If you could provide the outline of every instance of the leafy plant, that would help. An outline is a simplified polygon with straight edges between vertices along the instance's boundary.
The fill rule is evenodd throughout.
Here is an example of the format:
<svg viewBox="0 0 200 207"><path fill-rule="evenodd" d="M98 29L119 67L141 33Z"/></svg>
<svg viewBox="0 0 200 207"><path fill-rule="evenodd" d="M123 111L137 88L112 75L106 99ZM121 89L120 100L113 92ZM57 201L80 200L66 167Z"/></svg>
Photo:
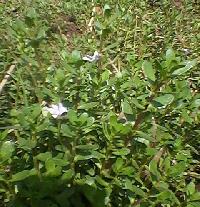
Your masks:
<svg viewBox="0 0 200 207"><path fill-rule="evenodd" d="M183 13L179 11L167 1L155 4L145 1L106 1L96 2L102 11L95 15L93 30L88 32L83 31L82 35L75 37L73 43L76 50L68 51L66 46L70 37L64 32L65 22L56 29L52 28L52 23L62 17L65 12L80 14L78 24L84 24L85 20L89 18L89 14L81 14L88 7L92 9L93 4L85 2L80 2L80 10L75 6L77 1L57 2L53 1L33 1L33 7L27 2L23 2L23 7L18 8L16 2L5 3L4 7L12 13L7 15L8 29L8 34L3 43L2 56L5 61L2 71L6 69L10 62L17 59L17 69L4 90L1 108L3 109L0 122L0 206L29 207L49 206L54 207L92 207L165 206L184 206L188 207L199 206L200 202L199 181L199 130L200 116L199 109L200 105L198 69L198 59L195 52L190 59L171 47L178 48L177 42L173 42L174 31L167 31L175 22L185 26L183 19ZM89 51L91 54L96 50L100 52L100 59L88 62L81 57ZM185 1L184 8L188 11L197 8L190 2ZM163 38L158 34L157 27L163 27ZM17 9L17 19L11 10L13 6ZM154 51L160 45L164 46L162 51ZM5 29L0 26L0 31L5 33ZM4 54L10 53L9 58Z"/></svg>

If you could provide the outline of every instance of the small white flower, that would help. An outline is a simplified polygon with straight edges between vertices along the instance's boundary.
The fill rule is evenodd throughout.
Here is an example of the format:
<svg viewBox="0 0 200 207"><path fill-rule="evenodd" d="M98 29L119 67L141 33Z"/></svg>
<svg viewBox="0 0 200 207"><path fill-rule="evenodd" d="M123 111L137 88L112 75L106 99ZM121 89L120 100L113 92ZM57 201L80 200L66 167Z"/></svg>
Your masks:
<svg viewBox="0 0 200 207"><path fill-rule="evenodd" d="M14 141L10 140L6 141L5 140L4 144L9 145L15 144L14 143Z"/></svg>
<svg viewBox="0 0 200 207"><path fill-rule="evenodd" d="M66 107L64 107L62 103L57 103L59 104L53 104L49 107L43 107L43 111L42 111L44 116L47 116L48 112L49 113L54 117L52 118L57 118L57 117L62 115L64 113L68 111Z"/></svg>
<svg viewBox="0 0 200 207"><path fill-rule="evenodd" d="M82 58L82 60L83 60L87 61L92 62L96 61L100 59L100 55L96 50L92 56L91 55L87 55Z"/></svg>

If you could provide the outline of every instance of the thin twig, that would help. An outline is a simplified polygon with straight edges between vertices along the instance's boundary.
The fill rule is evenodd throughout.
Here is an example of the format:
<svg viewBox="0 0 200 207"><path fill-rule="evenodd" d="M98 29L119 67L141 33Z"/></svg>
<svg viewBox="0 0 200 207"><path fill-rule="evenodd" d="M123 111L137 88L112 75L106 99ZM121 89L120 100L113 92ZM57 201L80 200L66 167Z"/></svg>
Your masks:
<svg viewBox="0 0 200 207"><path fill-rule="evenodd" d="M160 149L153 158L152 160L154 160L158 165L158 163L160 160L162 156L165 152L165 148L163 147L160 148Z"/></svg>
<svg viewBox="0 0 200 207"><path fill-rule="evenodd" d="M88 26L87 24L88 32L92 32L93 30L93 26L95 19L95 5L93 0L92 3L92 7L93 5L92 12L92 16L90 20L89 21Z"/></svg>
<svg viewBox="0 0 200 207"><path fill-rule="evenodd" d="M92 16L87 26L88 27L88 31L91 32L93 31L93 26L94 20L94 16Z"/></svg>
<svg viewBox="0 0 200 207"><path fill-rule="evenodd" d="M3 89L10 77L14 70L16 66L17 65L11 65L5 75L3 79L0 84L0 95L2 93Z"/></svg>
<svg viewBox="0 0 200 207"><path fill-rule="evenodd" d="M134 21L136 21L135 25L134 38L134 45L133 46L134 50L134 54L136 54L136 44L137 30L137 22L138 24L137 19L138 18L136 14L136 20Z"/></svg>
<svg viewBox="0 0 200 207"><path fill-rule="evenodd" d="M118 69L114 64L115 60L111 60L109 57L109 64L113 67L114 71L112 72L116 73L120 71Z"/></svg>
<svg viewBox="0 0 200 207"><path fill-rule="evenodd" d="M152 118L152 133L154 145L157 141L157 126L156 121L154 115Z"/></svg>
<svg viewBox="0 0 200 207"><path fill-rule="evenodd" d="M104 63L103 68L105 68L109 65L111 65L112 66L114 70L112 72L115 74L120 71L118 70L117 66L114 65L114 64L118 58L118 54L112 61L109 57L108 60L109 60L105 65Z"/></svg>
<svg viewBox="0 0 200 207"><path fill-rule="evenodd" d="M90 19L88 24L87 27L87 31L89 32L93 32L94 31L94 27L95 19L96 15L102 15L103 12L101 7L96 5L95 4L93 0L92 2L92 6L93 6L92 10L91 19Z"/></svg>

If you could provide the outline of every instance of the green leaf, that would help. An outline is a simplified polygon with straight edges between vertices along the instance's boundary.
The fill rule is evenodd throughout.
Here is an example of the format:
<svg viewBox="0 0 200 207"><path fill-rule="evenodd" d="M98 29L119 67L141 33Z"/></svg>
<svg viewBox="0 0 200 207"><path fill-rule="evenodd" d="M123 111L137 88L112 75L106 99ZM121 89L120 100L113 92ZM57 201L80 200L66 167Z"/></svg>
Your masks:
<svg viewBox="0 0 200 207"><path fill-rule="evenodd" d="M194 194L196 190L195 191L195 186L194 182L190 182L187 186L186 189L187 187L187 194L190 195ZM200 200L200 197L199 198Z"/></svg>
<svg viewBox="0 0 200 207"><path fill-rule="evenodd" d="M42 109L41 111L41 106L38 104L37 104L33 106L32 109L32 113L30 115L31 119L35 120L41 113Z"/></svg>
<svg viewBox="0 0 200 207"><path fill-rule="evenodd" d="M32 7L28 8L27 7L27 12L26 16L32 19L39 17L38 16L38 14L37 14L35 9Z"/></svg>
<svg viewBox="0 0 200 207"><path fill-rule="evenodd" d="M95 121L94 117L88 117L87 122L87 127L92 126Z"/></svg>
<svg viewBox="0 0 200 207"><path fill-rule="evenodd" d="M185 171L187 167L185 162L183 161L182 161L178 163L173 166L171 166L170 172L170 176L175 176L173 177L177 176L181 176L184 171Z"/></svg>
<svg viewBox="0 0 200 207"><path fill-rule="evenodd" d="M137 195L138 195L144 198L145 196L146 198L146 193L140 188L135 185L133 185L131 181L128 179L126 179L125 185L125 189L127 189L136 194Z"/></svg>
<svg viewBox="0 0 200 207"><path fill-rule="evenodd" d="M65 78L65 72L61 69L57 69L56 72L55 77L54 77L57 82L60 82L64 80Z"/></svg>
<svg viewBox="0 0 200 207"><path fill-rule="evenodd" d="M132 187L132 182L128 179L126 179L125 184L125 189L126 189L130 190Z"/></svg>
<svg viewBox="0 0 200 207"><path fill-rule="evenodd" d="M86 122L87 122L88 116L88 114L86 113L82 113L79 118L79 122L80 121L82 125Z"/></svg>
<svg viewBox="0 0 200 207"><path fill-rule="evenodd" d="M166 53L166 61L168 67L169 65L172 61L176 59L175 53L174 52L172 48L171 48L167 50Z"/></svg>
<svg viewBox="0 0 200 207"><path fill-rule="evenodd" d="M103 9L104 13L104 14L106 17L110 16L111 12L111 9L109 5L107 4L105 4ZM107 28L103 30L103 31L109 28L110 27L105 27Z"/></svg>
<svg viewBox="0 0 200 207"><path fill-rule="evenodd" d="M193 201L200 201L200 192L195 192L190 196L190 200ZM193 190L192 189L192 191L193 191Z"/></svg>
<svg viewBox="0 0 200 207"><path fill-rule="evenodd" d="M64 173L61 178L62 181L67 181L72 179L75 173L74 170L70 169L65 172Z"/></svg>
<svg viewBox="0 0 200 207"><path fill-rule="evenodd" d="M141 143L146 144L144 145L149 146L150 143L149 140L143 139L145 138L138 138L140 137L134 139L134 140Z"/></svg>
<svg viewBox="0 0 200 207"><path fill-rule="evenodd" d="M5 177L2 175L0 175L0 182L3 181L5 181ZM0 187L0 189L1 189L1 188Z"/></svg>
<svg viewBox="0 0 200 207"><path fill-rule="evenodd" d="M156 160L151 160L151 162L149 164L149 170L155 177L156 175L157 180L159 180L161 176L159 172L157 167L157 163Z"/></svg>
<svg viewBox="0 0 200 207"><path fill-rule="evenodd" d="M200 206L200 202L191 202L186 206L189 207L199 207Z"/></svg>
<svg viewBox="0 0 200 207"><path fill-rule="evenodd" d="M71 127L66 124L62 124L61 127L61 132L63 135L64 136L68 137L72 137L76 136L76 133L73 131L72 131Z"/></svg>
<svg viewBox="0 0 200 207"><path fill-rule="evenodd" d="M181 75L193 68L196 64L196 60L192 60L194 61L188 61L185 66L185 67L180 68L176 70L171 74L175 76Z"/></svg>
<svg viewBox="0 0 200 207"><path fill-rule="evenodd" d="M6 129L5 131L0 132L0 139L1 141L7 138L7 136L9 133L10 132L13 130Z"/></svg>
<svg viewBox="0 0 200 207"><path fill-rule="evenodd" d="M67 116L69 120L72 124L75 124L78 120L78 118L76 112L73 110L69 110L67 114Z"/></svg>
<svg viewBox="0 0 200 207"><path fill-rule="evenodd" d="M146 194L143 190L138 187L134 185L132 185L131 191L135 193L137 195L142 196L140 197L145 197L146 195Z"/></svg>
<svg viewBox="0 0 200 207"><path fill-rule="evenodd" d="M193 120L189 115L187 111L188 110L183 110L181 114L181 116L185 122L189 122L188 123L192 124Z"/></svg>
<svg viewBox="0 0 200 207"><path fill-rule="evenodd" d="M42 124L41 122L39 126L37 126L37 129L36 127L37 132L39 132L47 130L49 126L49 123L46 119Z"/></svg>
<svg viewBox="0 0 200 207"><path fill-rule="evenodd" d="M137 135L141 138L143 138L148 141L153 141L152 135L148 133L145 133L141 131L136 131Z"/></svg>
<svg viewBox="0 0 200 207"><path fill-rule="evenodd" d="M4 161L5 161L11 158L12 155L15 149L14 144L14 143L10 141L7 141L3 143L0 148L0 159Z"/></svg>
<svg viewBox="0 0 200 207"><path fill-rule="evenodd" d="M47 172L44 174L47 176L51 176L55 177L60 175L61 174L61 170L62 170L61 166L56 166L56 164L54 160L52 159L48 159L47 161L46 159L45 165Z"/></svg>
<svg viewBox="0 0 200 207"><path fill-rule="evenodd" d="M168 190L169 186L169 184L163 181L159 181L161 182L157 182L153 185L161 192L167 190Z"/></svg>
<svg viewBox="0 0 200 207"><path fill-rule="evenodd" d="M81 52L76 50L73 50L71 56L73 61L76 61L81 59Z"/></svg>
<svg viewBox="0 0 200 207"><path fill-rule="evenodd" d="M44 152L46 153L41 153L36 156L36 160L37 159L41 161L45 161L44 162L48 159L52 158L52 153L50 152Z"/></svg>
<svg viewBox="0 0 200 207"><path fill-rule="evenodd" d="M129 166L121 168L120 173L120 175L126 175L124 176L134 177L135 170L132 166Z"/></svg>
<svg viewBox="0 0 200 207"><path fill-rule="evenodd" d="M117 149L117 150L112 152L112 154L122 156L128 155L130 153L130 149L126 148L120 148L122 149Z"/></svg>
<svg viewBox="0 0 200 207"><path fill-rule="evenodd" d="M85 150L88 150L86 151L91 150L97 150L98 149L98 145L80 145L76 146L76 149Z"/></svg>
<svg viewBox="0 0 200 207"><path fill-rule="evenodd" d="M193 104L195 108L196 106L196 108L200 107L200 99L196 99Z"/></svg>
<svg viewBox="0 0 200 207"><path fill-rule="evenodd" d="M69 161L63 158L62 159L60 158L55 157L54 156L53 161L57 164L55 165L63 167L69 165Z"/></svg>
<svg viewBox="0 0 200 207"><path fill-rule="evenodd" d="M122 112L128 114L133 114L133 112L132 108L129 103L125 100L122 104Z"/></svg>
<svg viewBox="0 0 200 207"><path fill-rule="evenodd" d="M14 24L12 26L13 29L19 33L25 33L26 34L27 30L26 32L27 27L25 23L26 22L21 21L23 20L17 19L16 19Z"/></svg>
<svg viewBox="0 0 200 207"><path fill-rule="evenodd" d="M173 203L171 204L176 204L174 203L178 204L179 207L180 202L179 201L175 195L171 190L166 190L162 192L157 195L158 200L162 202L167 201L165 200L169 200Z"/></svg>
<svg viewBox="0 0 200 207"><path fill-rule="evenodd" d="M160 96L154 99L154 101L158 102L159 103L163 106L166 106L172 103L174 99L174 96L171 94L167 94Z"/></svg>
<svg viewBox="0 0 200 207"><path fill-rule="evenodd" d="M74 159L75 162L80 161L88 160L93 159L99 159L104 158L104 155L95 151L93 151L92 154L86 155L76 155Z"/></svg>
<svg viewBox="0 0 200 207"><path fill-rule="evenodd" d="M152 66L151 62L145 60L143 63L142 67L145 75L147 78L154 82L156 79L155 75L155 71Z"/></svg>
<svg viewBox="0 0 200 207"><path fill-rule="evenodd" d="M105 70L102 74L101 76L102 82L109 80L109 79L111 72L109 70Z"/></svg>
<svg viewBox="0 0 200 207"><path fill-rule="evenodd" d="M77 108L81 109L85 109L86 110L94 108L98 106L98 102L92 102L88 103L81 103L79 107Z"/></svg>
<svg viewBox="0 0 200 207"><path fill-rule="evenodd" d="M101 177L97 175L95 178L97 182L101 185L105 187L108 187L109 185L109 183L108 183L101 178Z"/></svg>
<svg viewBox="0 0 200 207"><path fill-rule="evenodd" d="M111 9L109 5L107 4L105 4L103 9L104 11L109 10Z"/></svg>
<svg viewBox="0 0 200 207"><path fill-rule="evenodd" d="M12 176L11 182L15 182L23 180L29 177L37 174L36 170L34 169L30 170L24 170L13 175Z"/></svg>
<svg viewBox="0 0 200 207"><path fill-rule="evenodd" d="M116 162L112 165L112 168L115 173L118 173L122 167L124 163L123 159L121 158L117 158Z"/></svg>
<svg viewBox="0 0 200 207"><path fill-rule="evenodd" d="M27 139L23 138L19 138L18 143L18 147L20 148L28 151L36 147L37 143L36 140L29 139L29 138Z"/></svg>
<svg viewBox="0 0 200 207"><path fill-rule="evenodd" d="M132 98L131 101L136 107L143 110L144 108L145 110L145 107L139 103L137 99L136 98Z"/></svg>

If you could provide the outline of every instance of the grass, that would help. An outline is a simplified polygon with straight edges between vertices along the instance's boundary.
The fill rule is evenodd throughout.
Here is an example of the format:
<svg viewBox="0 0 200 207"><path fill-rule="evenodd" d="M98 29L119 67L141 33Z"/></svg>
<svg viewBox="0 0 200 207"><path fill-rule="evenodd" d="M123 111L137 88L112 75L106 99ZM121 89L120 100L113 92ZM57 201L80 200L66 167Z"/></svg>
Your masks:
<svg viewBox="0 0 200 207"><path fill-rule="evenodd" d="M198 127L200 122L199 68L200 37L199 33L200 25L198 1L181 0L163 1L127 0L97 1L93 2L81 1L38 0L20 1L0 1L0 33L3 38L0 42L0 80L3 80L11 65L16 65L0 96L0 206L28 206L32 207L47 206L88 206L96 207L109 206L184 206L191 207L200 205L199 176L199 131ZM43 117L43 107L62 102L69 112L55 119L49 115ZM93 53L97 50L102 57L97 62L91 63L81 60L84 55ZM92 19L92 30L87 26Z"/></svg>

